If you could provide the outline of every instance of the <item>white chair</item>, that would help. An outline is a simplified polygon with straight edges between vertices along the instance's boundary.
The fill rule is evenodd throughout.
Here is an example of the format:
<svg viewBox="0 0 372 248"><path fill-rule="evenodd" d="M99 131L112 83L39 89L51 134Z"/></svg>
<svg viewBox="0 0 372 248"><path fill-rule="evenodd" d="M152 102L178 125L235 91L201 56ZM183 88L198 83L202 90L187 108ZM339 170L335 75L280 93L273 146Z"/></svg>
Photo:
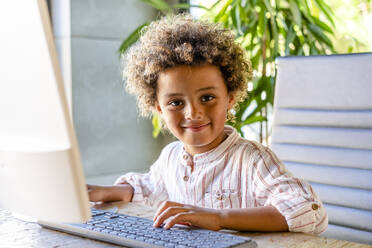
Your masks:
<svg viewBox="0 0 372 248"><path fill-rule="evenodd" d="M372 53L299 57L282 57L277 60L278 71L275 92L273 125L271 147L292 173L310 183L323 201L329 216L329 227L322 236L372 244Z"/></svg>

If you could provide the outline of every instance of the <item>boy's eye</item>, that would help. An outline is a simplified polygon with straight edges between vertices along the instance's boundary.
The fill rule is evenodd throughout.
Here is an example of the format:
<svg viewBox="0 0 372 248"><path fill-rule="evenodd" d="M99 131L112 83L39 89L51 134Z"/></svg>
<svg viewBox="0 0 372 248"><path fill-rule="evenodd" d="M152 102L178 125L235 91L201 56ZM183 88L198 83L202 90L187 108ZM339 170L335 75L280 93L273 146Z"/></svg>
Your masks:
<svg viewBox="0 0 372 248"><path fill-rule="evenodd" d="M202 102L207 102L213 100L215 97L211 95L204 95L206 96L202 96L201 99Z"/></svg>
<svg viewBox="0 0 372 248"><path fill-rule="evenodd" d="M169 104L169 105L174 106L176 107L181 105L182 103L182 101L178 100L172 100L174 101L170 101Z"/></svg>

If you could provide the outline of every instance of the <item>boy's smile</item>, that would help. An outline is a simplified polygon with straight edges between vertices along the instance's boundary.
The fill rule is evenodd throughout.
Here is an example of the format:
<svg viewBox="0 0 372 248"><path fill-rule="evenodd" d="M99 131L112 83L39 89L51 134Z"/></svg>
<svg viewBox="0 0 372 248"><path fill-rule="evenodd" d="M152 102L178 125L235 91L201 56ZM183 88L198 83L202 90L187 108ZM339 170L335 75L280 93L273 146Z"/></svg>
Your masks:
<svg viewBox="0 0 372 248"><path fill-rule="evenodd" d="M224 79L218 67L208 64L196 66L187 66L183 65L170 68L161 73L157 81L157 99L156 108L163 118L168 128L179 140L183 142L186 150L192 155L208 151L219 145L225 139L224 126L226 120L227 112L234 104L234 94L228 93Z"/></svg>

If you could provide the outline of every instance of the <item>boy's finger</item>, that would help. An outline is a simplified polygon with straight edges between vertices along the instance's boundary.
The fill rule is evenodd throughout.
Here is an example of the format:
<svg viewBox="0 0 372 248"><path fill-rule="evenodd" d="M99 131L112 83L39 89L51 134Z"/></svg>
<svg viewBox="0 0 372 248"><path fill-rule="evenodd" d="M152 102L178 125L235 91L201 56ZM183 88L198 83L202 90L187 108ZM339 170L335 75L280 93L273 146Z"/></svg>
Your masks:
<svg viewBox="0 0 372 248"><path fill-rule="evenodd" d="M188 212L188 209L187 209L180 207L171 207L169 208L168 208L157 216L153 225L155 226L153 227L158 227L167 219L172 216L174 216L183 212Z"/></svg>
<svg viewBox="0 0 372 248"><path fill-rule="evenodd" d="M161 214L164 210L164 206L165 207L167 203L166 201L162 203L159 207L154 215L153 220L154 222L160 213Z"/></svg>
<svg viewBox="0 0 372 248"><path fill-rule="evenodd" d="M163 211L172 206L180 206L180 207L184 205L174 202L168 201L164 201L161 205L156 212L154 216L153 221L157 220L156 219Z"/></svg>
<svg viewBox="0 0 372 248"><path fill-rule="evenodd" d="M96 186L97 185L86 184L87 189L89 189L93 190Z"/></svg>
<svg viewBox="0 0 372 248"><path fill-rule="evenodd" d="M86 184L87 188L87 192L89 193L93 191L94 189L94 185L92 185Z"/></svg>
<svg viewBox="0 0 372 248"><path fill-rule="evenodd" d="M185 222L190 224L191 226L192 224L192 216L193 214L182 212L183 213L179 213L172 218L164 227L165 229L169 229L175 225L176 224L180 224Z"/></svg>

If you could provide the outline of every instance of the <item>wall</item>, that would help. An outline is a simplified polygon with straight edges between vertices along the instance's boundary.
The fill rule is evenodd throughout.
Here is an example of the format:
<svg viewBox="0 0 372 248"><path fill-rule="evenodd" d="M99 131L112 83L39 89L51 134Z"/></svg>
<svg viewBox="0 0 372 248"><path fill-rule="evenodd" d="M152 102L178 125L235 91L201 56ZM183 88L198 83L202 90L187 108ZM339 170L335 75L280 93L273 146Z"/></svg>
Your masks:
<svg viewBox="0 0 372 248"><path fill-rule="evenodd" d="M167 141L163 138L154 140L151 135L152 129L151 122L138 117L135 99L124 91L119 58L118 49L123 39L139 25L156 17L156 12L148 6L137 0L77 0L71 1L55 0L51 3L55 37L66 86L69 92L72 92L72 112L83 164L88 183L96 183L111 184L118 175L128 171L146 171L155 160Z"/></svg>

